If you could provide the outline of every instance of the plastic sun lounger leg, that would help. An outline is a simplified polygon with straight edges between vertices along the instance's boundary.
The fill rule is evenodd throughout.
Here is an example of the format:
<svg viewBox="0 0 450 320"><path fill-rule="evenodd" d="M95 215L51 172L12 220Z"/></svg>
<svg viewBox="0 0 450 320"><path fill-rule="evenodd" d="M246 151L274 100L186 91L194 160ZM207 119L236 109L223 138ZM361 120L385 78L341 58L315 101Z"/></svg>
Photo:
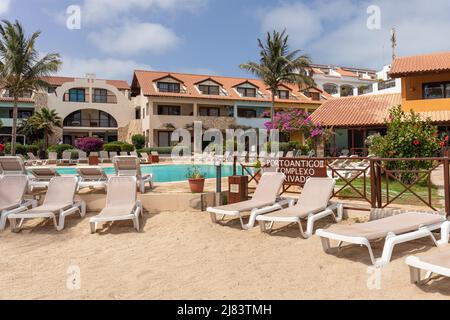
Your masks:
<svg viewBox="0 0 450 320"><path fill-rule="evenodd" d="M393 248L398 244L429 236L433 241L436 246L437 242L431 231L437 227L433 226L428 228L424 227L419 228L419 230L412 232L400 235L396 235L391 233L387 235L381 258L377 259L375 264L378 266L382 266L388 264L390 261L392 256Z"/></svg>
<svg viewBox="0 0 450 320"><path fill-rule="evenodd" d="M140 203L138 203L135 208L133 213L134 213L133 225L136 230L137 231L139 232L140 230L139 217L142 212Z"/></svg>
<svg viewBox="0 0 450 320"><path fill-rule="evenodd" d="M302 235L305 239L312 237L314 233L314 223L319 220L330 215L333 216L333 211L328 209L327 210L320 212L316 214L310 214L307 219L307 227L306 232L303 232L300 219L299 219L298 223L299 223Z"/></svg>
<svg viewBox="0 0 450 320"><path fill-rule="evenodd" d="M27 206L23 205L19 207L12 210L6 211L1 212L0 225L0 231L2 231L5 229L7 220L9 215L19 213L27 210Z"/></svg>
<svg viewBox="0 0 450 320"><path fill-rule="evenodd" d="M447 221L443 223L441 227L441 239L437 242L438 246L440 246L445 245L449 243L450 231L450 222L448 221Z"/></svg>
<svg viewBox="0 0 450 320"><path fill-rule="evenodd" d="M74 213L78 212L82 218L85 216L86 212L86 205L84 201L82 201L75 203L74 206L66 210L65 211L61 210L59 216L59 221L57 225L55 223L55 227L57 231L61 231L64 229L65 223L65 218L70 215ZM55 216L54 218L54 222L56 220Z"/></svg>
<svg viewBox="0 0 450 320"><path fill-rule="evenodd" d="M257 216L259 215L268 213L282 209L282 206L278 203L274 204L274 205L266 207L259 209L252 209L250 217L248 223L244 225L244 223L242 226L244 230L249 230L253 228L255 224Z"/></svg>

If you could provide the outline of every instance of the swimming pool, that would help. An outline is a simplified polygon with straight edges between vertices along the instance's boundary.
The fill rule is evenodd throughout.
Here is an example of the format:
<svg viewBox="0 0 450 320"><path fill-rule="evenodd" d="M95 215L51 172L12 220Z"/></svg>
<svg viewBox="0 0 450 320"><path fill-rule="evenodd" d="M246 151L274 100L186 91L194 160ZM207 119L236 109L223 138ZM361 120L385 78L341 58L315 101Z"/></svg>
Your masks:
<svg viewBox="0 0 450 320"><path fill-rule="evenodd" d="M193 166L188 164L176 164L172 165L143 165L141 168L143 174L153 174L154 180L156 182L170 182L185 181L188 170ZM216 178L216 167L213 165L198 165L199 169L202 174L206 174L206 178ZM57 168L57 173L64 175L77 175L76 168L65 168ZM222 176L227 177L232 175L233 169L232 165L222 165ZM104 167L103 169L106 174L115 174L115 169L112 167ZM237 174L242 174L242 168L238 164L237 169Z"/></svg>

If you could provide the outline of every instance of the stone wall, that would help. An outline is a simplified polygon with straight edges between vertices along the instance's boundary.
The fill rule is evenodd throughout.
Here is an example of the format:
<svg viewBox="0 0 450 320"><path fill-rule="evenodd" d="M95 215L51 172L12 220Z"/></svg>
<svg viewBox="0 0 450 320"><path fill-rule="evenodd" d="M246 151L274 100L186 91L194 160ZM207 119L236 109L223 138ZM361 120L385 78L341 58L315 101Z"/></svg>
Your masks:
<svg viewBox="0 0 450 320"><path fill-rule="evenodd" d="M141 120L132 120L124 127L120 127L118 130L118 140L120 141L124 141L130 143L132 143L132 136L138 134L142 134L142 127Z"/></svg>

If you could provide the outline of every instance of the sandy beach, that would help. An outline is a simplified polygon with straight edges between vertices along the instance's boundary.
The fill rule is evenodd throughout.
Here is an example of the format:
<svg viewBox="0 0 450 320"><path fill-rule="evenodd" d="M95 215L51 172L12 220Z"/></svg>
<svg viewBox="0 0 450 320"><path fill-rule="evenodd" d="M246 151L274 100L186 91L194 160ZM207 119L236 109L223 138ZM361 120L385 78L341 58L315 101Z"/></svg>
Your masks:
<svg viewBox="0 0 450 320"><path fill-rule="evenodd" d="M101 233L93 235L89 232L88 217L96 213L90 213L86 219L70 218L64 231L57 233L52 225L31 221L20 234L16 234L6 231L0 234L0 268L0 299L7 299L447 299L450 294L450 280L439 279L426 286L419 288L409 283L409 271L403 260L410 254L423 254L443 249L432 248L431 240L426 239L398 246L394 253L393 262L381 270L381 289L368 289L368 268L370 260L365 248L353 247L344 250L336 256L324 254L317 236L307 241L298 237L298 231L295 227L284 229L271 236L260 233L259 228L248 231L239 230L237 222L230 222L225 226L213 225L205 212L164 212L156 214L145 214L143 227L140 233L134 232L130 223L117 224ZM70 290L67 286L69 266L79 266L81 283L79 290ZM382 243L374 245L379 256ZM321 223L318 227L326 227L332 220Z"/></svg>

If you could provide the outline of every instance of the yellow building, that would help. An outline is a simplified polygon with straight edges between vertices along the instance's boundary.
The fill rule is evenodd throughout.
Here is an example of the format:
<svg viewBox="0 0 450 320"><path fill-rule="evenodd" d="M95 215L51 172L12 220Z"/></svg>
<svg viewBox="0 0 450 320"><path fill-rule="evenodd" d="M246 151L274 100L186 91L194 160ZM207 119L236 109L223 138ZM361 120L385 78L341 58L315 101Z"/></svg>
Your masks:
<svg viewBox="0 0 450 320"><path fill-rule="evenodd" d="M390 74L391 78L402 78L402 104L403 110L407 112L413 110L417 112L450 111L450 52L444 52L425 55L412 56L399 58L394 61Z"/></svg>

